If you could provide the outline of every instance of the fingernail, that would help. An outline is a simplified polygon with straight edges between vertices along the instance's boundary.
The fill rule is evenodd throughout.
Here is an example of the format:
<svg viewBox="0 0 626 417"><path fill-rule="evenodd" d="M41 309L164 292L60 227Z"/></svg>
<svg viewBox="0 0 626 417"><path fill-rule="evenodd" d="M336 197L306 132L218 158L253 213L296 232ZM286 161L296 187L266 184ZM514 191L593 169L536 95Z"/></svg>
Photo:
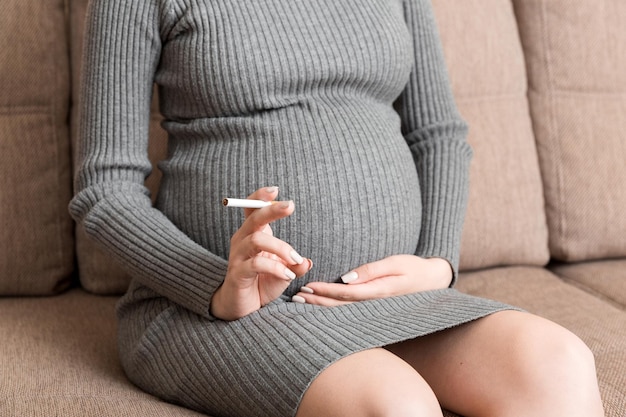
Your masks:
<svg viewBox="0 0 626 417"><path fill-rule="evenodd" d="M341 280L346 284L354 281L358 278L358 274L354 271L351 271L345 274L346 275L341 276Z"/></svg>
<svg viewBox="0 0 626 417"><path fill-rule="evenodd" d="M302 292L310 294L314 294L314 290L308 287L304 286L300 288L301 292Z"/></svg>
<svg viewBox="0 0 626 417"><path fill-rule="evenodd" d="M285 209L290 207L291 203L291 201L283 201L277 204L279 207L280 208Z"/></svg>
<svg viewBox="0 0 626 417"><path fill-rule="evenodd" d="M267 193L274 193L278 191L278 187L276 186L270 186L272 187L267 187L266 190Z"/></svg>
<svg viewBox="0 0 626 417"><path fill-rule="evenodd" d="M290 256L293 261L297 264L299 265L303 263L304 262L304 258L296 252L292 250L290 253Z"/></svg>
<svg viewBox="0 0 626 417"><path fill-rule="evenodd" d="M296 295L295 295L293 296L292 297L292 301L297 303L304 304L306 303L306 301L304 297Z"/></svg>
<svg viewBox="0 0 626 417"><path fill-rule="evenodd" d="M285 268L284 275L291 280L294 280L296 278L296 274L291 270L287 268Z"/></svg>

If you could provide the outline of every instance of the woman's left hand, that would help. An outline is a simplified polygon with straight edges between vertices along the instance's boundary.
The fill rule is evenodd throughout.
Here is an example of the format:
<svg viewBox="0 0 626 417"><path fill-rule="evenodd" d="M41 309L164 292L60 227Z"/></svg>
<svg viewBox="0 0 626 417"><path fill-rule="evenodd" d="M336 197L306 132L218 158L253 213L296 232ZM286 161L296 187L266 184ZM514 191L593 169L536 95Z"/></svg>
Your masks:
<svg viewBox="0 0 626 417"><path fill-rule="evenodd" d="M450 264L442 258L423 258L413 255L395 255L359 267L342 276L343 283L312 282L307 284L297 295L293 297L293 301L325 306L335 306L355 302L383 298L436 289L447 288L452 280L452 270Z"/></svg>

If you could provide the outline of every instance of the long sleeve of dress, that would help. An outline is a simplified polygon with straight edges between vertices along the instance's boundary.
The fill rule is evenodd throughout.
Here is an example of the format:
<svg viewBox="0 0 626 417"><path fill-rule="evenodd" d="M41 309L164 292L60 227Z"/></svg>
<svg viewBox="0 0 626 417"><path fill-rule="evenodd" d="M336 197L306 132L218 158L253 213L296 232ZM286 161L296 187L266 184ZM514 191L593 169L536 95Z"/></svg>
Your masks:
<svg viewBox="0 0 626 417"><path fill-rule="evenodd" d="M157 0L93 0L89 6L83 66L79 163L76 181L77 194L70 204L70 212L76 220L83 223L87 233L126 267L140 282L158 293L199 314L209 317L209 306L212 295L224 278L227 268L227 261L209 252L189 238L158 210L152 207L148 191L143 184L151 168L147 155L148 133L152 87L161 47L160 23L166 12Z"/></svg>
<svg viewBox="0 0 626 417"><path fill-rule="evenodd" d="M405 18L413 40L415 63L409 82L397 103L402 121L402 130L413 154L420 181L423 208L421 231L416 255L424 257L441 257L449 261L453 268L455 280L458 269L461 234L467 198L469 167L472 151L466 141L467 127L458 113L450 87L440 41L430 0L405 0Z"/></svg>

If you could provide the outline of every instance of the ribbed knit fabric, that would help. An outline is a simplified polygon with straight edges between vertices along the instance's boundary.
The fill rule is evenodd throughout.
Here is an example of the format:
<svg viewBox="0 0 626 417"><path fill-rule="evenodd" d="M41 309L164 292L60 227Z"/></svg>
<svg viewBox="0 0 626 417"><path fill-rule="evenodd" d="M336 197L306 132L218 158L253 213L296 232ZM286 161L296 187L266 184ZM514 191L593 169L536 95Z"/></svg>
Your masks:
<svg viewBox="0 0 626 417"><path fill-rule="evenodd" d="M119 307L121 360L128 375L136 384L163 398L217 416L294 416L303 393L316 375L333 362L353 352L420 336L473 320L506 307L447 289L327 308L291 303L289 298L309 281L333 281L354 267L394 254L405 253L446 258L456 271L471 152L465 141L466 127L455 110L429 0L93 0L88 13L82 96L81 161L77 177L77 194L69 207L74 218L136 277ZM209 301L226 274L230 236L241 226L243 211L221 207L222 197L244 197L261 186L279 185L281 198L295 200L296 214L272 225L275 234L314 261L315 268L304 277L294 281L281 298L251 315L231 323L210 317ZM146 153L152 82L157 82L170 145L169 158L161 164L163 180L155 209L142 182L151 169Z"/></svg>

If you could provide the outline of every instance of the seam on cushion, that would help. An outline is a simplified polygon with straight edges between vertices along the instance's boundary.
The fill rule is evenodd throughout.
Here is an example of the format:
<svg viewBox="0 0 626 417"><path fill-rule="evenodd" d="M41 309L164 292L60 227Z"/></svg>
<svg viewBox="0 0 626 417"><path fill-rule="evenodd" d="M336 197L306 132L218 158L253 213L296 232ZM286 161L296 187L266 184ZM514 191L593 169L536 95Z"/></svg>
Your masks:
<svg viewBox="0 0 626 417"><path fill-rule="evenodd" d="M515 99L522 99L527 100L527 95L524 91L520 93L491 94L486 94L482 95L478 94L477 95L460 97L455 98L455 101L459 103L475 102L492 101L509 101Z"/></svg>
<svg viewBox="0 0 626 417"><path fill-rule="evenodd" d="M621 99L626 98L626 91L622 91L596 90L591 90L587 91L574 89L554 89L549 92L557 96L593 96L605 98ZM538 95L547 95L548 93L536 88L529 87L529 91Z"/></svg>
<svg viewBox="0 0 626 417"><path fill-rule="evenodd" d="M116 401L119 399L127 399L138 400L145 399L147 400L156 399L156 397L149 396L150 394L137 393L136 395L123 393L113 392L109 394L78 394L61 392L57 394L38 393L37 395L31 394L27 394L23 395L19 393L15 394L7 398L19 399L32 398L36 399L69 398L95 398L103 400L109 399L112 401ZM132 391L132 387L127 389Z"/></svg>
<svg viewBox="0 0 626 417"><path fill-rule="evenodd" d="M561 275L554 271L551 271L557 276L565 283L574 287L578 288L583 291L613 306L621 310L626 311L626 306L619 301L579 281L569 278L565 275Z"/></svg>
<svg viewBox="0 0 626 417"><path fill-rule="evenodd" d="M558 90L551 90L550 95L558 97L593 97L605 99L610 99L615 100L626 99L626 92L592 91L585 91L569 89L562 89ZM544 94L541 91L531 90L536 94L540 96Z"/></svg>
<svg viewBox="0 0 626 417"><path fill-rule="evenodd" d="M56 188L59 195L64 195L64 186L69 186L69 196L72 196L72 188L73 168L71 162L71 154L66 156L67 166L63 167L61 155L62 140L66 141L68 152L71 146L67 142L71 141L70 134L69 117L71 94L71 67L70 58L68 0L61 0L62 11L61 15L63 22L62 32L64 53L50 57L50 65L61 68L65 71L55 71L54 82L54 91L59 91L64 101L52 99L49 108L48 119L51 129L51 138L54 142L54 179ZM64 223L69 220L64 217L69 214L67 210L68 201L64 201L63 204L59 203L57 207L55 226L57 245L56 265L61 275L56 277L57 282L52 291L57 292L67 279L64 275L66 268L66 257L73 265L70 252L74 242L69 245L64 244L65 235L64 230ZM69 169L70 184L62 184L62 171ZM62 137L61 130L65 130L66 138ZM61 120L61 110L64 114ZM73 233L69 235L74 239Z"/></svg>
<svg viewBox="0 0 626 417"><path fill-rule="evenodd" d="M65 244L64 240L66 236L63 225L67 220L64 215L69 215L66 208L70 201L64 201L63 204L59 204L57 208L55 226L55 232L57 243L57 266L62 275L55 277L57 281L52 291L57 293L59 285L63 286L68 277L62 276L66 270L66 259L69 259L69 248L73 246L74 242L69 245ZM70 180L72 177L72 168L70 163L66 168L62 166L60 154L61 136L59 131L61 127L57 126L54 113L48 115L48 119L51 129L51 137L54 142L53 150L54 154L55 185L59 195L64 195L63 188L64 185L61 180L63 176L62 173L67 168L70 172ZM70 191L71 196L71 184L69 184ZM65 140L70 140L68 136ZM73 232L71 235L73 240Z"/></svg>
<svg viewBox="0 0 626 417"><path fill-rule="evenodd" d="M553 76L551 69L550 39L549 23L548 19L547 4L546 0L541 1L541 24L542 40L545 53L545 68L547 80L547 87L548 91L552 91L554 87Z"/></svg>
<svg viewBox="0 0 626 417"><path fill-rule="evenodd" d="M545 51L545 68L547 80L547 92L550 105L548 117L549 123L549 133L547 139L549 142L549 148L555 151L557 156L556 161L559 163L554 163L553 174L556 179L556 194L558 203L558 207L564 207L566 202L563 193L563 183L561 165L562 152L561 148L561 144L558 138L558 125L554 111L556 104L555 95L553 94L554 86L554 79L551 69L550 36L547 7L547 2L544 0L541 4L541 21L543 46ZM564 217L559 213L557 213L557 242L564 238L566 226ZM553 255L551 247L550 249L551 255Z"/></svg>

